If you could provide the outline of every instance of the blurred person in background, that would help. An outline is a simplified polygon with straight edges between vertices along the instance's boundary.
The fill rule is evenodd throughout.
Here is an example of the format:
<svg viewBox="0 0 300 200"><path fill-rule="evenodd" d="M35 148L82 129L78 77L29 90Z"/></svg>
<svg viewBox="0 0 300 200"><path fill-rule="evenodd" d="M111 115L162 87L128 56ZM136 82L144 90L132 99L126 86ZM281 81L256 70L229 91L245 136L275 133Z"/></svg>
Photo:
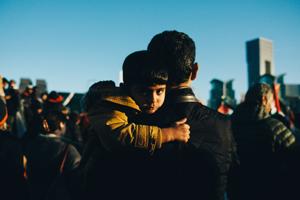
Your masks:
<svg viewBox="0 0 300 200"><path fill-rule="evenodd" d="M232 116L232 128L237 144L237 150L240 161L240 166L235 169L230 177L230 199L241 199L245 200L249 199L290 199L291 190L290 186L292 180L287 179L289 171L287 167L289 164L288 160L292 155L292 151L295 147L296 143L295 137L291 131L280 121L271 116L271 111L274 106L274 97L272 88L268 84L258 83L248 89L245 97L245 101L238 105Z"/></svg>

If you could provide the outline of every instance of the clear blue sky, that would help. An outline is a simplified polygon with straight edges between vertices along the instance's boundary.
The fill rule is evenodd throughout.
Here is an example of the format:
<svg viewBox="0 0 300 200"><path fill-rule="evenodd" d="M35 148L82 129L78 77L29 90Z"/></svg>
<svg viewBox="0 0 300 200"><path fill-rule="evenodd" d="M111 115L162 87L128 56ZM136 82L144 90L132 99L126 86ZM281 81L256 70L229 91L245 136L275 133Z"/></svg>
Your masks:
<svg viewBox="0 0 300 200"><path fill-rule="evenodd" d="M209 97L210 82L214 77L223 80L234 79L234 89L236 89L236 97L239 101L240 94L247 90L247 69L245 51L245 42L258 37L262 37L273 40L276 74L287 73L286 83L300 83L300 0L198 0L147 0L47 0L0 0L0 73L6 77L15 79L19 83L19 77L29 77L34 81L38 78L46 79L48 84L48 90L80 92L86 92L90 84L98 80L107 80L111 79L117 82L124 58L133 51L146 49L148 43L154 35L165 30L178 30L186 33L194 39L197 49L196 59L200 66L198 78L193 84L197 96L206 101Z"/></svg>

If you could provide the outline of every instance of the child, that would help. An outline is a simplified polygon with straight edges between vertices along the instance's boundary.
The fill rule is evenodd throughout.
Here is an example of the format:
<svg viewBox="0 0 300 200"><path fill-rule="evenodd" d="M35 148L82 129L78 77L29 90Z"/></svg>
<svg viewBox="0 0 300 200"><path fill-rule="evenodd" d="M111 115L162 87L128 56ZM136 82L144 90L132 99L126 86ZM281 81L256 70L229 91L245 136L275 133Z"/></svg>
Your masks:
<svg viewBox="0 0 300 200"><path fill-rule="evenodd" d="M162 128L155 126L151 126L132 123L131 119L140 113L145 113L150 115L156 112L163 104L165 96L168 74L152 56L146 51L139 51L131 54L126 58L123 64L123 76L124 84L121 88L116 87L112 81L98 82L91 86L86 96L86 107L90 122L88 139L83 153L81 165L83 168L83 192L85 198L92 199L99 195L100 189L102 197L107 195L111 199L116 199L120 196L125 199L126 194L129 198L138 191L142 193L148 184L159 180L164 177L156 178L157 167L160 168L160 164L152 163L153 156L150 156L166 142L177 141L187 142L189 138L189 125L185 124L186 119L179 121L174 127Z"/></svg>
<svg viewBox="0 0 300 200"><path fill-rule="evenodd" d="M98 82L91 86L87 94L86 98L91 105L87 105L88 109L88 114L91 124L91 128L100 140L101 144L105 150L111 151L120 150L125 146L148 150L152 154L156 149L161 148L162 144L167 142L176 141L187 142L189 138L189 126L185 124L186 118L180 121L173 127L165 128L161 128L154 126L149 126L132 123L130 123L130 118L140 112L150 114L155 113L163 104L166 91L166 85L168 77L167 73L153 57L146 51L138 51L129 55L125 60L123 64L123 73L124 85L120 88L115 87L111 82ZM96 99L96 102L91 102L91 99Z"/></svg>

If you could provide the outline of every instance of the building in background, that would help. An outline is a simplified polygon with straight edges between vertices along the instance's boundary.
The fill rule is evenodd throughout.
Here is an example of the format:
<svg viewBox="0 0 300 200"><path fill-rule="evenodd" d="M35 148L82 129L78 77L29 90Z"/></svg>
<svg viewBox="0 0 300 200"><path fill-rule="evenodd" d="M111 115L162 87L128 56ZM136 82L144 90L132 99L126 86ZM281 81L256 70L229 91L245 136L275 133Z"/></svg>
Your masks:
<svg viewBox="0 0 300 200"><path fill-rule="evenodd" d="M208 106L213 109L218 110L218 109L221 105L224 106L225 106L231 109L235 108L236 105L235 92L233 89L233 79L226 81L222 81L217 79L213 79L210 83L211 83L210 98L208 101Z"/></svg>
<svg viewBox="0 0 300 200"><path fill-rule="evenodd" d="M280 97L284 102L284 103L292 109L295 113L299 113L300 115L300 84L288 84L284 82L284 78L285 74L284 74L277 76L277 82L280 86Z"/></svg>
<svg viewBox="0 0 300 200"><path fill-rule="evenodd" d="M272 41L267 39L261 38L256 38L258 39L251 40L246 42L246 57L248 68L248 87L259 81L260 76L267 74L275 76L275 68L273 56L273 46Z"/></svg>
<svg viewBox="0 0 300 200"><path fill-rule="evenodd" d="M32 87L32 83L31 79L27 78L22 78L20 79L19 90L20 94L21 94L25 91L26 87L28 87L30 84Z"/></svg>
<svg viewBox="0 0 300 200"><path fill-rule="evenodd" d="M46 80L42 79L37 79L36 82L36 86L35 84L36 88L36 94L39 98L41 94L47 92L48 92L47 89L47 84Z"/></svg>
<svg viewBox="0 0 300 200"><path fill-rule="evenodd" d="M37 79L35 85L34 85L33 84L32 80L29 78L21 78L20 81L19 88L19 92L22 94L26 88L26 87L30 86L34 87L33 86L37 87L36 88L36 95L39 97L42 93L47 92L47 83L45 79Z"/></svg>

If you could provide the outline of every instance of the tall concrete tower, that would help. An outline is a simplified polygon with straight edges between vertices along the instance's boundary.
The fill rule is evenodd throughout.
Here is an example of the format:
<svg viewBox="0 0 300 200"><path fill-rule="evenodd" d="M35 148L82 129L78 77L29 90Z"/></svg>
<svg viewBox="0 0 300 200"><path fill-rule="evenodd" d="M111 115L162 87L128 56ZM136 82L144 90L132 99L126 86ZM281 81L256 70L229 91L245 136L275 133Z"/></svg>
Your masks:
<svg viewBox="0 0 300 200"><path fill-rule="evenodd" d="M19 90L20 94L22 94L25 90L27 86L32 85L32 82L30 78L22 78L20 79Z"/></svg>
<svg viewBox="0 0 300 200"><path fill-rule="evenodd" d="M258 39L251 40L246 42L246 50L248 69L248 87L249 87L255 83L258 82L260 76L267 74L275 76L275 67L273 57L273 48L272 41L267 39L261 38L256 38Z"/></svg>

